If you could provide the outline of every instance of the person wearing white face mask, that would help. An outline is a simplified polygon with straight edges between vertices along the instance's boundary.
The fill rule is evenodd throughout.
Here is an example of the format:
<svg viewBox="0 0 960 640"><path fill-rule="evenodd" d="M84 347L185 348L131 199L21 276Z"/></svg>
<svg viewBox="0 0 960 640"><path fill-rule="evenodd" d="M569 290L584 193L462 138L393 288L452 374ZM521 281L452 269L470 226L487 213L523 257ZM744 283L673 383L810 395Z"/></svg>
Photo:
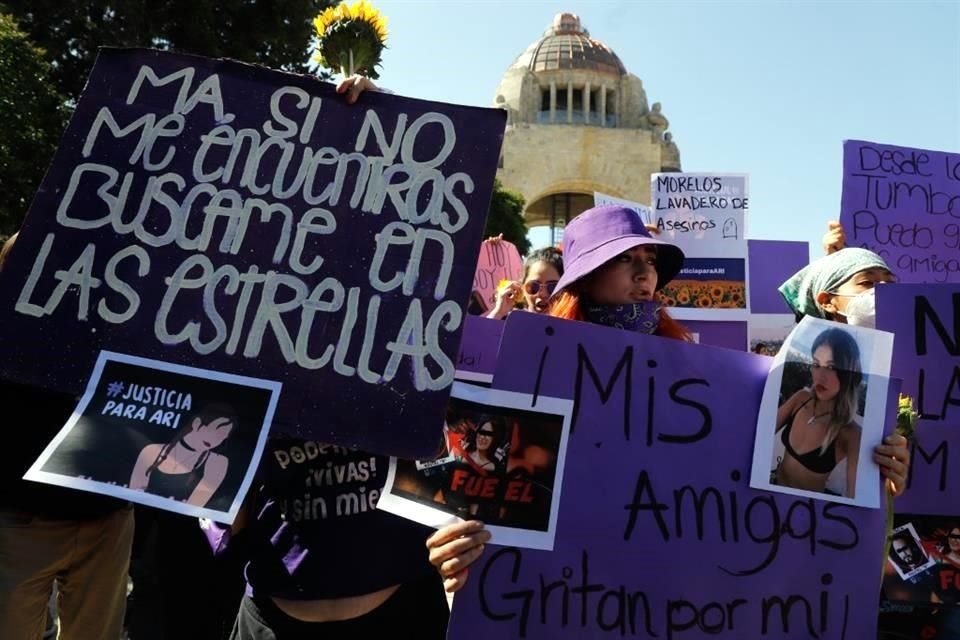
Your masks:
<svg viewBox="0 0 960 640"><path fill-rule="evenodd" d="M846 294L835 292L834 295L842 297L844 296L849 298L845 308L842 312L836 312L846 318L847 324L872 328L876 328L876 307L875 288L856 294ZM885 284L881 281L874 284Z"/></svg>
<svg viewBox="0 0 960 640"><path fill-rule="evenodd" d="M778 290L798 318L808 315L858 326L875 327L875 285L895 282L895 277L881 256L866 249L846 248L818 259L787 280Z"/></svg>
<svg viewBox="0 0 960 640"><path fill-rule="evenodd" d="M830 292L835 296L850 298L845 306L836 313L845 318L848 324L871 328L875 328L876 318L875 289L867 281L873 279L873 285L895 281L894 277L883 259L873 252L867 252L870 262L878 261L874 274L854 274L860 277L860 291L855 293L838 290ZM840 223L834 219L827 223L828 230L823 237L822 243L825 255L830 255L843 250L846 246L846 238L845 231ZM855 283L850 286L855 287Z"/></svg>

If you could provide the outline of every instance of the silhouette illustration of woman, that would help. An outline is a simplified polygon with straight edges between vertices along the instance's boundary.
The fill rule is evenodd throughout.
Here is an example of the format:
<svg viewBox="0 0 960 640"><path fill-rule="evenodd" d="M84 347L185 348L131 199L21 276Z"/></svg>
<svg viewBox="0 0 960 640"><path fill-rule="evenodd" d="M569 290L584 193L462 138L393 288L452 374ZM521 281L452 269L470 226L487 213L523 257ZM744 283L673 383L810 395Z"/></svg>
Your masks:
<svg viewBox="0 0 960 640"><path fill-rule="evenodd" d="M144 447L139 455L130 480L130 488L188 503L195 506L205 506L219 488L226 475L229 461L227 457L213 451L229 437L236 424L236 417L232 408L225 404L211 404L202 408L192 419L179 429L174 438L168 444L151 444Z"/></svg>

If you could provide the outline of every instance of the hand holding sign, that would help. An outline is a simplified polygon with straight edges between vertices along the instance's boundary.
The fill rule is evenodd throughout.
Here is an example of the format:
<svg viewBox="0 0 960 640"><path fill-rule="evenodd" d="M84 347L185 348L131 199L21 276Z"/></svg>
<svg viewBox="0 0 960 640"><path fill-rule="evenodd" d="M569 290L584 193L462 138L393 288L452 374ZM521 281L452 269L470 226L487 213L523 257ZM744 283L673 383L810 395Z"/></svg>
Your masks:
<svg viewBox="0 0 960 640"><path fill-rule="evenodd" d="M502 233L499 237L489 238L483 242L474 278L474 288L487 308L496 302L497 286L502 280L517 281L521 279L523 270L523 261L515 245L502 239Z"/></svg>
<svg viewBox="0 0 960 640"><path fill-rule="evenodd" d="M846 244L846 237L844 229L840 222L832 220L827 223L828 230L824 235L822 241L824 254L828 255L844 248Z"/></svg>
<svg viewBox="0 0 960 640"><path fill-rule="evenodd" d="M507 316L515 307L517 303L522 297L522 286L518 281L505 280L499 281L495 297L495 302L493 308L487 317L493 319L501 320Z"/></svg>
<svg viewBox="0 0 960 640"><path fill-rule="evenodd" d="M491 533L484 528L484 524L476 519L443 526L426 541L430 560L444 579L444 589L450 593L456 592L466 584L469 566L479 559L484 550L484 543L491 541Z"/></svg>

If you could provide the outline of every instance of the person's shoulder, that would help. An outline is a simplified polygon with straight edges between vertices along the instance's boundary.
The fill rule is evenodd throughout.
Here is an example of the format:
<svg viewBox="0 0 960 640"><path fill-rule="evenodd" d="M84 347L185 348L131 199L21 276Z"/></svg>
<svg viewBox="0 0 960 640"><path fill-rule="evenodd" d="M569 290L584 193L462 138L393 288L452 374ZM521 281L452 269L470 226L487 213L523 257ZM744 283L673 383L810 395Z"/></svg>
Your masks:
<svg viewBox="0 0 960 640"><path fill-rule="evenodd" d="M158 455L165 445L157 443L149 444L143 447L141 451L141 455L146 455L153 454Z"/></svg>
<svg viewBox="0 0 960 640"><path fill-rule="evenodd" d="M841 429L841 434L851 438L859 438L862 433L862 427L858 423L854 421L850 421L845 425Z"/></svg>
<svg viewBox="0 0 960 640"><path fill-rule="evenodd" d="M228 457L222 454L212 452L208 454L208 458L207 463L217 465L226 465L229 461Z"/></svg>

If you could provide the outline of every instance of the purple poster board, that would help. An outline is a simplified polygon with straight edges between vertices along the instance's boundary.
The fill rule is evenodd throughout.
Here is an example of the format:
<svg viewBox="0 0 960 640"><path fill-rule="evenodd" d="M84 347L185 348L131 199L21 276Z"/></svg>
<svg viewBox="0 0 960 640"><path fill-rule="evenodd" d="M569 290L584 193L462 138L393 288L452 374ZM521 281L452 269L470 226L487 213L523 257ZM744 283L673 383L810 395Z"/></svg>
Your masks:
<svg viewBox="0 0 960 640"><path fill-rule="evenodd" d="M945 515L954 517L960 514L960 499L956 496L960 471L960 427L955 421L951 424L937 423L922 419L918 426L917 437L911 448L911 465L906 493L895 501L896 511L900 513L927 515Z"/></svg>
<svg viewBox="0 0 960 640"><path fill-rule="evenodd" d="M457 362L456 377L460 380L485 383L490 383L493 377L502 334L505 326L505 321L467 315L465 319L463 337Z"/></svg>
<svg viewBox="0 0 960 640"><path fill-rule="evenodd" d="M744 351L747 345L748 327L746 322L740 321L725 322L719 321L683 321L683 325L690 331L697 335L699 344L739 350Z"/></svg>
<svg viewBox="0 0 960 640"><path fill-rule="evenodd" d="M557 639L598 637L719 638L875 638L880 567L884 538L884 512L753 490L747 486L756 419L769 363L767 358L527 314L515 314L508 319L501 350L494 386L505 390L575 399L556 541L553 553L489 545L472 569L466 588L456 595L449 637L454 639L505 638Z"/></svg>
<svg viewBox="0 0 960 640"><path fill-rule="evenodd" d="M154 51L102 50L53 162L37 194L0 283L0 376L67 392L80 392L100 349L278 381L284 385L274 426L295 435L380 453L423 457L434 450L451 385L506 117L501 110L454 106L376 93L364 93L358 105L348 106L329 83L241 63Z"/></svg>
<svg viewBox="0 0 960 640"><path fill-rule="evenodd" d="M807 242L794 241L748 240L749 292L751 314L774 314L791 313L778 291L778 287L790 277L809 263L809 246Z"/></svg>
<svg viewBox="0 0 960 640"><path fill-rule="evenodd" d="M916 441L913 446L907 492L895 502L897 512L928 515L960 515L960 376L960 284L926 285L905 285L899 284L877 288L877 328L895 333L893 364L893 375L903 379L903 393L914 398L920 418L916 428Z"/></svg>
<svg viewBox="0 0 960 640"><path fill-rule="evenodd" d="M870 249L883 256L902 283L960 282L960 260L955 256L960 244L960 154L901 147L856 140L844 141L843 180L840 222L844 227L849 245Z"/></svg>

